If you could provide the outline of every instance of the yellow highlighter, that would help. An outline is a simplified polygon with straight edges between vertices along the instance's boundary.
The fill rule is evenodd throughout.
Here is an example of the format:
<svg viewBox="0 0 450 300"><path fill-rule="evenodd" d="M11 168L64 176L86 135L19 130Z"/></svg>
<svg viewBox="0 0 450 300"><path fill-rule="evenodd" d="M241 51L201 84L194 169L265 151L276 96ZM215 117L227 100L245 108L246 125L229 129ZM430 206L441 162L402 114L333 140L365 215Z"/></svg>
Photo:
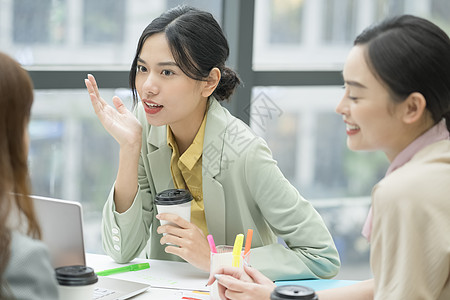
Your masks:
<svg viewBox="0 0 450 300"><path fill-rule="evenodd" d="M243 244L244 236L243 234L238 234L236 237L233 249L232 258L233 256L232 262L232 266L235 267L239 267L242 248Z"/></svg>

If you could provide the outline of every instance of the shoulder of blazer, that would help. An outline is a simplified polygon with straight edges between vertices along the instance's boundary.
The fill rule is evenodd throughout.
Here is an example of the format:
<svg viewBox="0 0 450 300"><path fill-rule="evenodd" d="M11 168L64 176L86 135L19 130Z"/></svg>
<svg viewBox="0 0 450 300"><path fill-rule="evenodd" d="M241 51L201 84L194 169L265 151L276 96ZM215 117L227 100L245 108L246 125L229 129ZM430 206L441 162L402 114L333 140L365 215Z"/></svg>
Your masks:
<svg viewBox="0 0 450 300"><path fill-rule="evenodd" d="M207 171L208 175L215 176L223 169L228 167L230 163L238 159L243 159L249 153L251 144L258 138L254 132L244 122L233 116L212 97L210 100L210 105L208 111L207 122L205 130L205 136L203 148L203 172Z"/></svg>
<svg viewBox="0 0 450 300"><path fill-rule="evenodd" d="M253 131L249 126L239 119L235 117L213 97L211 97L209 106L207 120L205 130L205 139L204 144L208 144L212 140L219 138L223 141L223 136L233 136L239 138L253 138L257 137Z"/></svg>

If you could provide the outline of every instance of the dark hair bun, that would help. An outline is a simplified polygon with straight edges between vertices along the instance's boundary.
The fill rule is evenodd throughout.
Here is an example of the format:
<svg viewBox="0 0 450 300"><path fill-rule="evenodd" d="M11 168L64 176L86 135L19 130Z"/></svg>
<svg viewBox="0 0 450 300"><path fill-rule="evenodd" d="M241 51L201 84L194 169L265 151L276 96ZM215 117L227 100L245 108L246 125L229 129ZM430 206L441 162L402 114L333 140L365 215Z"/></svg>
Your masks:
<svg viewBox="0 0 450 300"><path fill-rule="evenodd" d="M218 85L215 90L213 94L219 101L227 100L233 93L236 88L241 82L241 81L236 73L231 69L225 66L221 72L221 78Z"/></svg>

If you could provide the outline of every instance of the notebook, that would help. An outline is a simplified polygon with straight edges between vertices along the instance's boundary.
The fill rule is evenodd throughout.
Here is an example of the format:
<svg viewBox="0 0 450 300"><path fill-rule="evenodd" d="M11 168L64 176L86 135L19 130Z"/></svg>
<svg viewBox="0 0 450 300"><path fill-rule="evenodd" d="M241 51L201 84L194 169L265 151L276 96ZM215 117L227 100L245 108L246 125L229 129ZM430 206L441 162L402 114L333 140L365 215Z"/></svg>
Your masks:
<svg viewBox="0 0 450 300"><path fill-rule="evenodd" d="M72 201L36 196L31 196L33 201L37 219L41 228L42 240L47 246L49 250L52 266L55 268L62 266L73 265L86 265L83 232L83 228L82 207L80 203ZM145 291L151 285L118 279L99 276L99 280L95 287L94 299L106 300L119 299L127 299Z"/></svg>

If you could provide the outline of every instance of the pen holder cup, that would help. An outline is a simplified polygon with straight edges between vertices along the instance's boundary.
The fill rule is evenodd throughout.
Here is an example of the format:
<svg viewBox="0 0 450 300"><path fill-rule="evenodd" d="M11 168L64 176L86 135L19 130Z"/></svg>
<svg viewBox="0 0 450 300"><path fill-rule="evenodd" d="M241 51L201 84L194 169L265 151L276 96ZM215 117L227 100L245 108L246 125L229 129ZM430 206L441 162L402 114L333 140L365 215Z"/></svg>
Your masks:
<svg viewBox="0 0 450 300"><path fill-rule="evenodd" d="M217 253L211 253L210 266L210 271L213 275L219 268L224 267L233 267L233 246L224 245L220 245L216 247ZM213 281L215 282L211 285L210 294L210 299L216 300L220 299L218 291L218 285L217 281ZM237 268L243 269L244 261L248 264L249 263L250 251L244 256L244 249L242 249Z"/></svg>

